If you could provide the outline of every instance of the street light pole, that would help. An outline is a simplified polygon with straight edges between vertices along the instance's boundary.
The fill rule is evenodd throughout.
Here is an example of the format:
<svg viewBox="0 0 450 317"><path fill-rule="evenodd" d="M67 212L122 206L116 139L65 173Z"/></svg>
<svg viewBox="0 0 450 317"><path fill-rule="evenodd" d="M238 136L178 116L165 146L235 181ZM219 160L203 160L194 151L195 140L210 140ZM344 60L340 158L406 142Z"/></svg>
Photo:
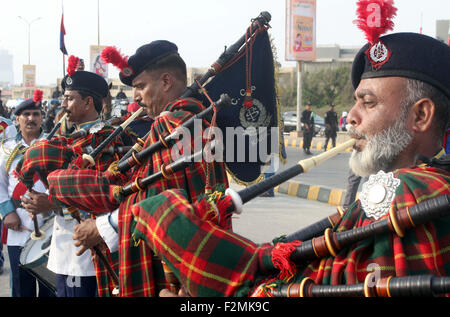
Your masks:
<svg viewBox="0 0 450 317"><path fill-rule="evenodd" d="M20 16L17 17L21 19L27 24L28 28L28 65L30 65L30 46L31 28L31 24L36 21L41 19L41 17L39 17L35 19L30 22L29 22L24 18Z"/></svg>

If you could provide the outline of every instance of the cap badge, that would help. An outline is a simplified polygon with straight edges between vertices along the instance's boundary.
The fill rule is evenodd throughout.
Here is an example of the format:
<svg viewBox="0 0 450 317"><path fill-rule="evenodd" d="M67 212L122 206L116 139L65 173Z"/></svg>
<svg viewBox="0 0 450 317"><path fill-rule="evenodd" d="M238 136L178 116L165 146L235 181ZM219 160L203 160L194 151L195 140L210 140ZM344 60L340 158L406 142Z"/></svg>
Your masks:
<svg viewBox="0 0 450 317"><path fill-rule="evenodd" d="M370 46L370 47L366 52L369 58L370 63L372 64L373 68L378 69L390 59L391 53L388 49L386 45L380 41L378 41L378 42Z"/></svg>
<svg viewBox="0 0 450 317"><path fill-rule="evenodd" d="M387 213L394 199L396 189L400 184L400 180L394 177L392 172L387 173L380 171L376 174L370 176L368 181L364 183L359 198L363 207L366 216L370 218L372 217L377 220Z"/></svg>
<svg viewBox="0 0 450 317"><path fill-rule="evenodd" d="M128 77L132 75L133 74L133 70L129 67L124 67L122 71L122 74L126 77Z"/></svg>
<svg viewBox="0 0 450 317"><path fill-rule="evenodd" d="M73 81L71 77L67 77L66 80L66 84L68 85L72 85Z"/></svg>

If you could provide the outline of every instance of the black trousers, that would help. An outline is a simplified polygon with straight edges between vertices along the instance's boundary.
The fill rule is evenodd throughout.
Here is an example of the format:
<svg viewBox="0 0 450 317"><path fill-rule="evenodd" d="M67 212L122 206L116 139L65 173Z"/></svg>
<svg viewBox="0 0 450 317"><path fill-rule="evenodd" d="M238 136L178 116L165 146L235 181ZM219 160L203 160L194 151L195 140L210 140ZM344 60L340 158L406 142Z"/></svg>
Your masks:
<svg viewBox="0 0 450 317"><path fill-rule="evenodd" d="M325 138L324 150L326 150L328 145L328 143L331 137L332 143L332 147L334 148L336 145L336 140L337 134L335 130L327 129L326 128L325 134L326 140Z"/></svg>
<svg viewBox="0 0 450 317"><path fill-rule="evenodd" d="M313 136L313 130L311 129L309 130L305 130L303 133L303 149L308 150L306 149L310 149Z"/></svg>

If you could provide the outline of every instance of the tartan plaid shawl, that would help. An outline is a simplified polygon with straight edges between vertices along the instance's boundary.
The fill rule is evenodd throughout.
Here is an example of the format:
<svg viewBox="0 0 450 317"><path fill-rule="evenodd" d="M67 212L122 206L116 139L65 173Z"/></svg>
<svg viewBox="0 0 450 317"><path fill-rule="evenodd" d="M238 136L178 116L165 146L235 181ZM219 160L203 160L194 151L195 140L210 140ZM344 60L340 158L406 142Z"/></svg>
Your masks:
<svg viewBox="0 0 450 317"><path fill-rule="evenodd" d="M155 296L161 288L168 286L165 280L161 264L146 244L135 241L132 235L134 231L135 223L130 209L134 204L171 188L185 189L191 202L197 201L203 197L206 181L206 163L198 162L181 171L174 174L168 179L161 179L150 185L145 190L120 199L115 190L115 185L125 185L122 178L114 179L110 173L102 173L97 171L75 170L62 170L51 173L48 178L50 194L53 198L65 204L72 204L84 210L103 211L107 210L111 211L119 207L119 243L120 267L119 271L120 285L120 296ZM150 133L145 142L144 147L159 140L159 135L164 136L170 134L173 130L195 114L205 109L201 103L193 99L179 99L165 107L164 114L157 117L150 129ZM168 164L172 163L171 154L171 149L163 149L155 153L140 166L135 167L128 174L127 183L132 182L138 177L146 177L161 169L162 164ZM210 173L212 190L223 192L228 186L226 171L223 163L214 163ZM204 128L209 127L208 123L204 121ZM194 149L193 139L190 147Z"/></svg>
<svg viewBox="0 0 450 317"><path fill-rule="evenodd" d="M273 271L273 258L268 261L276 247L257 246L236 234L222 230L212 223L199 220L186 200L176 192L169 192L160 195L134 206L133 212L137 221L135 236L145 240L172 268L177 276L192 296L247 296L252 294L256 288L258 296L271 294L265 291L283 283L279 274L261 276L261 272ZM366 275L376 267L381 277L432 274L439 276L448 276L450 272L450 217L444 217L416 227L406 232L403 239L392 233L368 238L338 252L337 256L320 259L305 264L289 282L299 282L305 277L310 277L318 284L326 284L333 285L362 283ZM394 175L401 180L392 205L395 210L402 209L432 198L450 193L449 181L450 173L430 167L418 167L396 171ZM375 220L366 217L358 200L349 209L333 230L341 231L368 225Z"/></svg>
<svg viewBox="0 0 450 317"><path fill-rule="evenodd" d="M258 246L247 239L220 227L210 221L204 221L197 213L198 204L192 204L188 201L186 192L182 190L167 190L158 195L154 196L134 205L131 209L136 222L134 233L135 238L144 240L159 257L167 263L179 280L188 290L190 295L195 297L232 295L247 281L255 279L255 276L269 273L263 269L269 265L263 263L270 260L270 251L272 247L268 244Z"/></svg>
<svg viewBox="0 0 450 317"><path fill-rule="evenodd" d="M90 133L86 137L77 139L68 138L60 136L55 137L50 140L42 140L36 143L25 152L23 158L17 165L15 172L21 182L26 185L32 182L33 176L38 174L42 180L46 183L48 174L56 170L63 170L69 168L79 168L82 163L82 158L83 148L90 146L94 149L115 130L110 126L105 126L95 133ZM99 296L111 296L114 286L103 263L95 256L94 264L96 275ZM101 154L95 161L95 169L101 171L105 170L116 160L116 156L106 152ZM107 248L103 252L109 263L112 267L117 269L118 265L118 252L111 254ZM111 142L111 146L123 146L122 138L118 137Z"/></svg>
<svg viewBox="0 0 450 317"><path fill-rule="evenodd" d="M367 274L376 270L380 273L380 277L394 276L399 277L411 275L430 274L441 276L448 276L450 272L450 217L444 217L416 227L406 232L402 239L393 233L374 236L354 244L350 247L344 249L337 253L336 257L328 257L314 261L307 265L305 269L292 280L299 283L304 277L310 277L318 284L325 284L329 285L362 283ZM397 187L395 196L392 206L395 211L415 205L426 200L450 193L450 173L445 171L429 167L418 167L407 169L402 169L394 172L394 176L401 180L401 184ZM332 230L337 231L342 231L365 226L373 222L374 218L367 218L359 201L353 203L341 220Z"/></svg>

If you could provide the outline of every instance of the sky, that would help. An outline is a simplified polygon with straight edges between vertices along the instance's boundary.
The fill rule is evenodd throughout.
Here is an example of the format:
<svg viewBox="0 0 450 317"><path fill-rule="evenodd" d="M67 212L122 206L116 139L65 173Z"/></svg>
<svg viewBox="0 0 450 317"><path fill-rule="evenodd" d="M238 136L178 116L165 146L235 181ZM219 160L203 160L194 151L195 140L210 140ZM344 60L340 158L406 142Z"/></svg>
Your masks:
<svg viewBox="0 0 450 317"><path fill-rule="evenodd" d="M138 47L154 40L164 39L176 43L188 67L209 67L220 55L226 46L231 45L241 37L253 19L263 11L268 11L272 16L270 33L274 40L279 62L284 66L295 66L295 62L285 60L285 22L286 0L86 0L0 0L0 49L5 49L13 56L14 78L15 85L22 83L22 65L28 63L28 26L24 19L29 22L39 19L31 23L30 57L31 63L36 65L36 80L38 85L56 85L56 78L63 76L63 58L59 46L59 38L61 14L64 9L64 23L66 31L65 43L69 54L85 59L85 64L89 63L89 45L97 45L99 37L101 45L116 46L125 55L132 55ZM352 22L356 17L356 0L317 0L316 45L337 44L341 46L362 46L366 42L362 33ZM394 32L412 31L418 33L422 25L424 35L435 36L436 20L450 20L450 0L395 0L395 6L399 9L394 20L395 25ZM117 77L118 71L110 65L109 71L110 77Z"/></svg>

